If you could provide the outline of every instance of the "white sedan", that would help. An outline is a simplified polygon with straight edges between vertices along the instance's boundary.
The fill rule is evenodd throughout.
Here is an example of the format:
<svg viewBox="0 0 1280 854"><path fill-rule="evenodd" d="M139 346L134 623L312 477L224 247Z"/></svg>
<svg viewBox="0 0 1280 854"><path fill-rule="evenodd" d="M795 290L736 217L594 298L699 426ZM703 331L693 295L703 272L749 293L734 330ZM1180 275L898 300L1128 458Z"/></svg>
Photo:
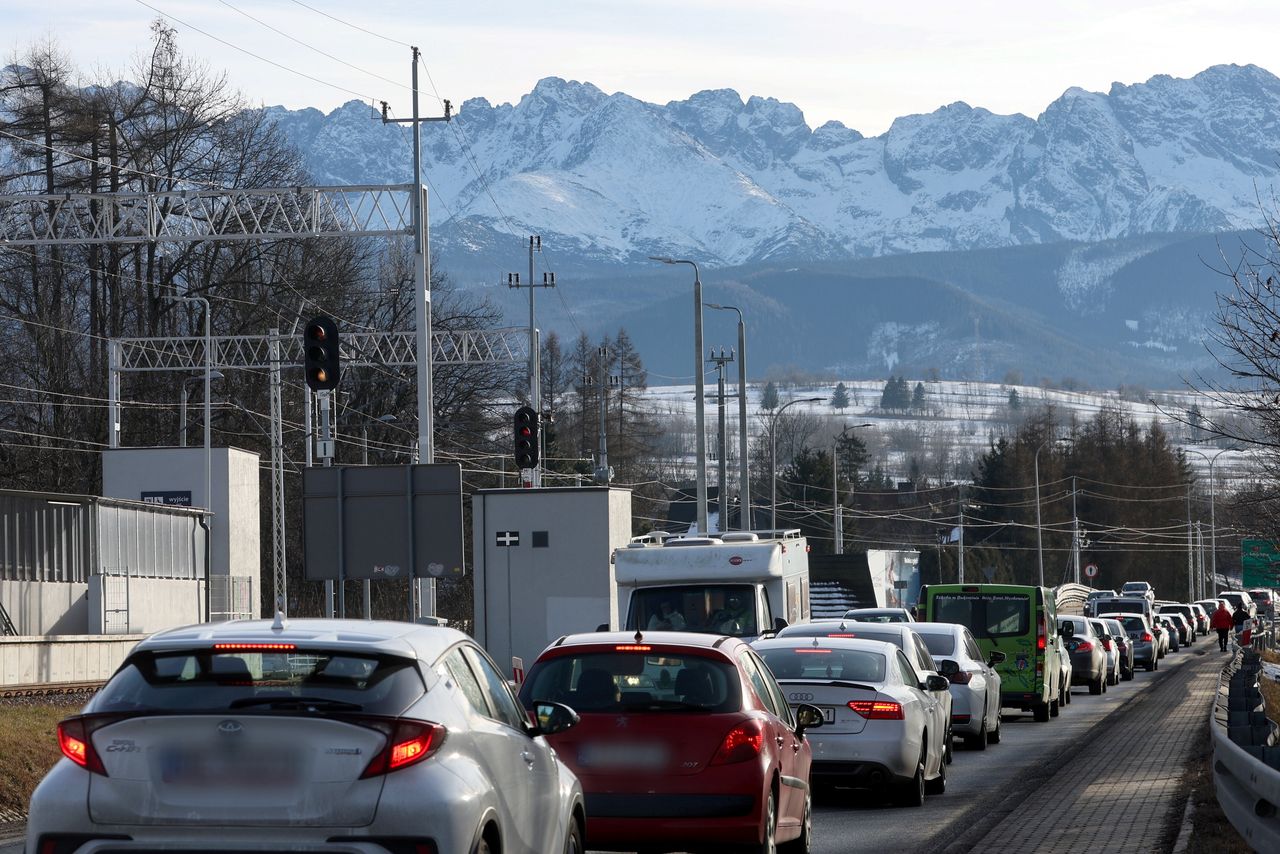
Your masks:
<svg viewBox="0 0 1280 854"><path fill-rule="evenodd" d="M1004 660L1004 653L993 652L991 661L985 660L974 638L965 626L951 623L922 622L912 624L911 628L922 638L940 669L940 673L949 680L952 700L951 717L953 732L960 734L969 748L985 751L988 743L1000 742L1001 678L993 665Z"/></svg>
<svg viewBox="0 0 1280 854"><path fill-rule="evenodd" d="M824 712L825 725L806 734L812 750L811 776L815 784L877 789L893 788L898 802L905 806L920 806L927 793L941 794L946 789L946 729L932 725L939 695L946 696L949 682L939 675L920 676L899 647L884 641L839 638L789 637L756 641L753 645L773 673L792 708L803 704L814 705Z"/></svg>
<svg viewBox="0 0 1280 854"><path fill-rule="evenodd" d="M492 851L579 854L583 849L583 796L579 783L542 737L574 725L575 713L559 704L540 704L533 725L495 665L469 637L455 630L403 623L276 619L195 626L163 632L142 641L82 713L60 723L57 736L64 755L32 794L25 850L61 854L122 850L212 851L485 854Z"/></svg>

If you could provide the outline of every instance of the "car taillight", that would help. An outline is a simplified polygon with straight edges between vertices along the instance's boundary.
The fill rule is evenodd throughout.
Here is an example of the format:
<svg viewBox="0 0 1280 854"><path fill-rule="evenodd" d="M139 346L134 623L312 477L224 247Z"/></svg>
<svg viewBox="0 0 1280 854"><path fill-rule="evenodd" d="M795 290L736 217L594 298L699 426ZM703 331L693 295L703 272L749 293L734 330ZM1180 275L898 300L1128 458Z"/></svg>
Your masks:
<svg viewBox="0 0 1280 854"><path fill-rule="evenodd" d="M751 719L736 725L725 735L710 764L715 765L733 764L753 760L758 756L763 742L764 726L760 720Z"/></svg>
<svg viewBox="0 0 1280 854"><path fill-rule="evenodd" d="M893 701L874 701L856 700L848 702L848 707L863 718L869 720L903 720L904 718L901 704Z"/></svg>
<svg viewBox="0 0 1280 854"><path fill-rule="evenodd" d="M1037 648L1041 651L1046 650L1047 644L1047 630L1044 616L1041 614L1038 625Z"/></svg>
<svg viewBox="0 0 1280 854"><path fill-rule="evenodd" d="M1087 652L1092 651L1093 647L1092 643L1086 640L1078 641L1075 651L1080 652Z"/></svg>
<svg viewBox="0 0 1280 854"><path fill-rule="evenodd" d="M1111 643L1110 639L1102 639L1101 644L1102 642L1103 649L1107 651L1111 651Z"/></svg>
<svg viewBox="0 0 1280 854"><path fill-rule="evenodd" d="M64 756L89 771L104 776L108 776L102 761L92 743L91 736L92 731L97 728L82 717L71 717L57 724L57 735L60 749Z"/></svg>
<svg viewBox="0 0 1280 854"><path fill-rule="evenodd" d="M1144 631L1140 636L1140 640L1147 642L1152 642L1153 638L1152 634Z"/></svg>
<svg viewBox="0 0 1280 854"><path fill-rule="evenodd" d="M948 676L949 681L953 684L959 684L963 685L971 682L973 675L971 672L963 671L959 671Z"/></svg>
<svg viewBox="0 0 1280 854"><path fill-rule="evenodd" d="M448 731L442 725L421 721L401 720L392 722L377 722L370 725L388 735L387 745L372 760L361 775L362 779L392 772L411 766L425 760L438 751Z"/></svg>

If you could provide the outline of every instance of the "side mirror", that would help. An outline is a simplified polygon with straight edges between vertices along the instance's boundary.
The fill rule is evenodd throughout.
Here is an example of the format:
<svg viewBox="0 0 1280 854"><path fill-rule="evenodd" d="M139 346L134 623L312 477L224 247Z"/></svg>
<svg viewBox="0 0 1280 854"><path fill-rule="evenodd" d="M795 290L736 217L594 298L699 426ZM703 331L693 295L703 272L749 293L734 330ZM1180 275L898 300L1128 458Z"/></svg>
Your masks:
<svg viewBox="0 0 1280 854"><path fill-rule="evenodd" d="M788 622L783 618L777 616L774 620L774 630L779 632L788 627Z"/></svg>
<svg viewBox="0 0 1280 854"><path fill-rule="evenodd" d="M805 703L801 703L796 708L797 734L801 736L806 730L821 727L824 722L823 712L815 706Z"/></svg>
<svg viewBox="0 0 1280 854"><path fill-rule="evenodd" d="M609 627L607 623L603 624L599 624L596 629L597 632L609 632Z"/></svg>
<svg viewBox="0 0 1280 854"><path fill-rule="evenodd" d="M934 674L926 677L924 685L924 689L932 692L940 692L949 690L950 684L949 680L943 676Z"/></svg>
<svg viewBox="0 0 1280 854"><path fill-rule="evenodd" d="M988 658L988 666L994 666L1004 662L1007 658L1007 654L1000 651L992 651Z"/></svg>
<svg viewBox="0 0 1280 854"><path fill-rule="evenodd" d="M536 700L534 704L534 716L537 721L534 734L539 735L552 735L563 732L577 725L580 720L579 715L570 707L561 703L543 700Z"/></svg>
<svg viewBox="0 0 1280 854"><path fill-rule="evenodd" d="M939 662L939 673L946 677L949 677L959 673L960 669L956 661L948 659L944 659Z"/></svg>
<svg viewBox="0 0 1280 854"><path fill-rule="evenodd" d="M1075 636L1075 630L1074 623L1070 621L1066 621L1061 624L1061 634L1066 638L1071 638Z"/></svg>

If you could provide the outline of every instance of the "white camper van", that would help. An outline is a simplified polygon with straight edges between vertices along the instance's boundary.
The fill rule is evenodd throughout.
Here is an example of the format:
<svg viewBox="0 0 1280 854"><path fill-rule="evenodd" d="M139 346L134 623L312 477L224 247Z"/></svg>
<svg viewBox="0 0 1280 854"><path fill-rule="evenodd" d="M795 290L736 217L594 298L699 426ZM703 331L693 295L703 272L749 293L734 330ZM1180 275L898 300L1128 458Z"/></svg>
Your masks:
<svg viewBox="0 0 1280 854"><path fill-rule="evenodd" d="M809 621L808 543L798 530L776 531L777 537L748 532L730 532L715 536L678 537L659 533L642 536L614 552L614 571L622 629L694 631L754 638L784 625Z"/></svg>

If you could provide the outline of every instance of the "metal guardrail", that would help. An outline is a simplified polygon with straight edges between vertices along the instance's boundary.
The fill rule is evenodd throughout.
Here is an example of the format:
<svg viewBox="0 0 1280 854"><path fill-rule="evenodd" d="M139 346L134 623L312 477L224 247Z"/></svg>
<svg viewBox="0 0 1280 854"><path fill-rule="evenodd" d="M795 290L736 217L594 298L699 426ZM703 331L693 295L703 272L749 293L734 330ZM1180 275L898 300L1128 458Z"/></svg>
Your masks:
<svg viewBox="0 0 1280 854"><path fill-rule="evenodd" d="M1217 798L1228 820L1252 847L1259 852L1280 852L1280 747L1276 746L1276 726L1267 719L1258 682L1262 672L1261 654L1256 650L1238 650L1222 671L1210 721L1210 731L1213 750L1213 777ZM1263 643L1270 643L1271 632L1261 632Z"/></svg>

